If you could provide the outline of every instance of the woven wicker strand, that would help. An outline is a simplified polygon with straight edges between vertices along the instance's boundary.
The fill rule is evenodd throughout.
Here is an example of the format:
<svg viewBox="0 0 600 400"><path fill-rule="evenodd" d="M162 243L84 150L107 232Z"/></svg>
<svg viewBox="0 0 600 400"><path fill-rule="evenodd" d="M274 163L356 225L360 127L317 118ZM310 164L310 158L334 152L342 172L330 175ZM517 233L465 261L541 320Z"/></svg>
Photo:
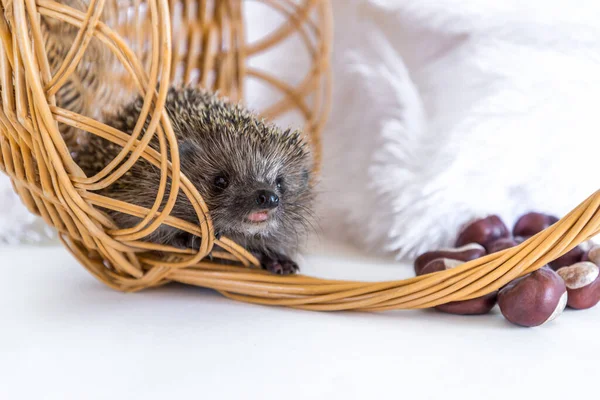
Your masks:
<svg viewBox="0 0 600 400"><path fill-rule="evenodd" d="M185 82L216 90L235 100L243 100L246 79L257 79L281 93L280 100L261 111L265 117L275 118L289 112L299 112L305 120L304 129L316 155L316 173L320 164L320 137L330 106L330 77L329 63L332 22L331 10L327 0L254 0L284 16L284 22L265 37L253 43L246 43L242 0L85 0L87 9L72 7L78 0L58 2L50 0L1 0L0 37L0 85L2 100L0 111L0 168L11 178L14 188L28 209L56 228L65 246L96 278L118 291L136 291L175 282L210 288L238 301L323 311L350 310L377 311L431 307L448 302L473 298L495 291L512 280L542 267L600 231L600 191L594 194L556 224L514 248L475 260L454 269L411 279L386 282L356 282L320 279L306 276L276 277L257 268L257 260L244 249L227 238L214 239L209 211L193 184L180 171L177 145L169 119L163 110L169 83ZM130 136L90 117L57 107L55 95L91 49L96 50L103 45L120 65L110 78L125 89L144 95L144 105L138 126ZM162 177L155 204L150 210L104 197L96 193L122 176L141 157L162 170ZM124 147L120 155L96 176L86 177L73 161L58 123L100 136ZM248 67L251 57L273 50L297 34L313 64L296 86L288 84L271 72ZM50 18L78 29L71 48L58 69L53 74L45 50L40 18ZM202 237L199 251L185 250L143 242L143 238L163 223ZM180 189L191 201L201 222L198 226L168 215L175 202L174 190L161 209L169 178L174 189ZM100 208L113 209L143 218L136 227L121 230ZM147 146L154 136L159 140L159 150ZM143 132L141 122L151 115L149 127ZM215 244L224 250L213 251Z"/></svg>

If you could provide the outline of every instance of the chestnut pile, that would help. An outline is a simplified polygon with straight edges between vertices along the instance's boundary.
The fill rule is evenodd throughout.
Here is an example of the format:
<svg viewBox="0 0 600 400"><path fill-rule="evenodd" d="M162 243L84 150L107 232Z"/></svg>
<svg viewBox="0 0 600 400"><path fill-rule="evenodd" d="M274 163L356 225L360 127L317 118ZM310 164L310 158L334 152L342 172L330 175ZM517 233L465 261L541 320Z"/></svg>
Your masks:
<svg viewBox="0 0 600 400"><path fill-rule="evenodd" d="M534 272L512 281L498 291L481 297L463 301L452 302L434 307L439 311L455 314L468 315L487 314L498 304L501 312L508 321L521 326L532 327L541 325L558 317L567 306L573 309L586 309L595 306L600 300L600 246L589 246L578 246L549 264ZM464 263L517 245L557 222L558 218L542 213L532 212L522 216L516 223L511 234L507 227L499 217L494 215L475 220L463 227L458 236L454 248L442 249L421 254L414 262L414 269L417 276L453 268Z"/></svg>

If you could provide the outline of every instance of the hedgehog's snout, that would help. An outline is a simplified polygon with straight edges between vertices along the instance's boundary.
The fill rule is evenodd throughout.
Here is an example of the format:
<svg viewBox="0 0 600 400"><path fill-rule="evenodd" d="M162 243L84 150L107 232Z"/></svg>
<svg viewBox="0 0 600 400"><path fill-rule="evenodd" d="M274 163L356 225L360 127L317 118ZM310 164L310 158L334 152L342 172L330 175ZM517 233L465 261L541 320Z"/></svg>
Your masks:
<svg viewBox="0 0 600 400"><path fill-rule="evenodd" d="M252 212L246 216L246 220L254 224L263 224L268 222L272 215L272 211L278 207L280 199L276 193L270 190L261 189L253 193Z"/></svg>
<svg viewBox="0 0 600 400"><path fill-rule="evenodd" d="M260 190L256 192L255 201L259 208L263 210L270 210L276 208L279 204L279 198L276 193L266 190Z"/></svg>

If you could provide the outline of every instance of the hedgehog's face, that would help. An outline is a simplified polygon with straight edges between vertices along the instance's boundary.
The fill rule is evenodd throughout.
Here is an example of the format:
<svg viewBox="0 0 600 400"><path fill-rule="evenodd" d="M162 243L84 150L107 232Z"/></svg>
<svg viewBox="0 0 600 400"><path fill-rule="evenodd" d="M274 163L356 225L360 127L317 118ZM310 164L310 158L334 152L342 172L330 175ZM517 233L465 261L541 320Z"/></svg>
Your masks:
<svg viewBox="0 0 600 400"><path fill-rule="evenodd" d="M308 189L308 170L300 170L296 173L286 169L281 169L267 175L257 175L250 171L240 174L223 171L213 176L211 192L208 198L208 204L216 231L226 235L233 234L268 236L287 231L286 224L291 229L296 219L301 218L306 206L304 198Z"/></svg>
<svg viewBox="0 0 600 400"><path fill-rule="evenodd" d="M310 177L311 163L310 154L302 147L285 147L274 141L252 141L240 136L228 139L227 143L217 143L210 149L201 150L192 155L197 168L189 169L192 160L189 154L182 158L182 167L190 178L195 183L208 206L216 233L228 236L251 236L258 239L283 235L293 236L289 240L295 240L297 235L303 231L311 214L312 192L310 186ZM194 170L203 176L189 176Z"/></svg>

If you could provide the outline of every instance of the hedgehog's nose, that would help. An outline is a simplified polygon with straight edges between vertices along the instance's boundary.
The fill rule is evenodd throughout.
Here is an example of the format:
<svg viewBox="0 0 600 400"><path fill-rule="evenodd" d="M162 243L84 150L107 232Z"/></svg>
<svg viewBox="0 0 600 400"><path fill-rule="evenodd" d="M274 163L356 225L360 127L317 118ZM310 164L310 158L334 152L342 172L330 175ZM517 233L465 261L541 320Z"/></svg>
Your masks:
<svg viewBox="0 0 600 400"><path fill-rule="evenodd" d="M279 197L273 192L265 190L261 190L256 193L256 202L261 209L272 209L277 207L279 203Z"/></svg>

